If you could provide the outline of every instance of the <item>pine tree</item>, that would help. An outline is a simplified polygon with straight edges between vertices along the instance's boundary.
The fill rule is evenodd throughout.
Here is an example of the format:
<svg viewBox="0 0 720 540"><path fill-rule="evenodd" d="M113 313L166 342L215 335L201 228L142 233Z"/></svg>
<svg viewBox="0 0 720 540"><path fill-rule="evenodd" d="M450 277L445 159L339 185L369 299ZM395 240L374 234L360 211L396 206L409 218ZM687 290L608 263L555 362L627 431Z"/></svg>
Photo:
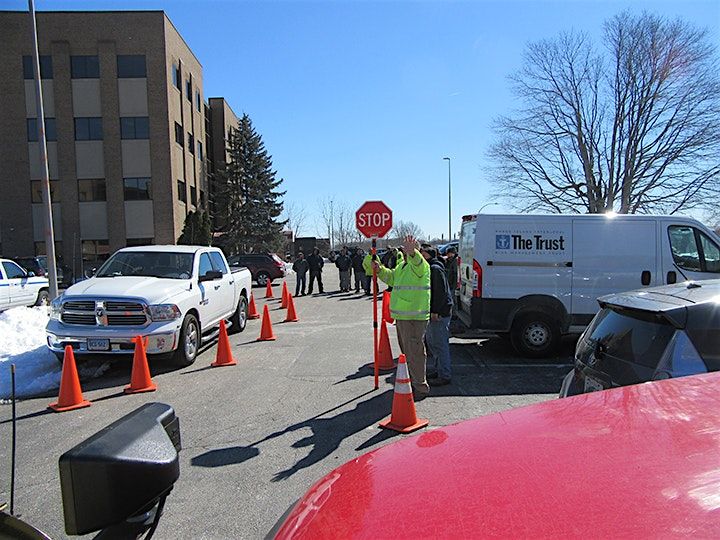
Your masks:
<svg viewBox="0 0 720 540"><path fill-rule="evenodd" d="M197 245L210 246L212 238L212 231L210 219L208 212L198 211L196 212L191 212L187 214L181 235L178 240L178 244L189 245Z"/></svg>
<svg viewBox="0 0 720 540"><path fill-rule="evenodd" d="M228 143L229 161L224 170L219 173L217 180L220 207L219 212L225 222L222 243L228 253L238 253L274 251L283 243L282 230L285 222L278 219L282 212L283 206L281 198L285 192L276 191L284 179L276 179L276 172L272 168L272 158L267 152L261 137L254 128L248 115L244 114L239 121L237 130L233 130Z"/></svg>

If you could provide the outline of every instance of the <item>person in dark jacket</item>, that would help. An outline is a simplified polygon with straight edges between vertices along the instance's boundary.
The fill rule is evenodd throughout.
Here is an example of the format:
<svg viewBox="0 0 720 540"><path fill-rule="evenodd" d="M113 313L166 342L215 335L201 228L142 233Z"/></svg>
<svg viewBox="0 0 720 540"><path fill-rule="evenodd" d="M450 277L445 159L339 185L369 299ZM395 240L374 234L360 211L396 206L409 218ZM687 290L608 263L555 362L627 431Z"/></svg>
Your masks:
<svg viewBox="0 0 720 540"><path fill-rule="evenodd" d="M455 247L449 247L446 252L446 258L445 265L448 283L454 303L452 311L452 318L456 318L457 304L456 296L457 296L458 275L459 273L457 253Z"/></svg>
<svg viewBox="0 0 720 540"><path fill-rule="evenodd" d="M444 264L437 257L437 250L432 247L422 247L421 252L430 265L431 279L430 319L425 336L427 356L428 383L432 386L442 386L451 383L451 362L449 346L450 325L453 300L446 276Z"/></svg>
<svg viewBox="0 0 720 540"><path fill-rule="evenodd" d="M347 253L347 248L343 247L340 253L335 260L335 264L339 271L340 291L345 292L350 291L350 276L352 265L351 259Z"/></svg>
<svg viewBox="0 0 720 540"><path fill-rule="evenodd" d="M362 286L364 288L365 275L365 271L363 267L364 252L361 248L357 248L354 253L352 257L352 265L354 276L355 293L359 293Z"/></svg>
<svg viewBox="0 0 720 540"><path fill-rule="evenodd" d="M324 265L323 257L320 254L318 248L314 248L313 253L306 258L309 266L310 277L308 294L312 294L314 281L317 280L320 295L324 293L322 278L322 269Z"/></svg>
<svg viewBox="0 0 720 540"><path fill-rule="evenodd" d="M303 252L299 252L296 260L293 264L292 268L297 277L295 297L301 296L305 296L306 279L309 266L307 260L305 260Z"/></svg>

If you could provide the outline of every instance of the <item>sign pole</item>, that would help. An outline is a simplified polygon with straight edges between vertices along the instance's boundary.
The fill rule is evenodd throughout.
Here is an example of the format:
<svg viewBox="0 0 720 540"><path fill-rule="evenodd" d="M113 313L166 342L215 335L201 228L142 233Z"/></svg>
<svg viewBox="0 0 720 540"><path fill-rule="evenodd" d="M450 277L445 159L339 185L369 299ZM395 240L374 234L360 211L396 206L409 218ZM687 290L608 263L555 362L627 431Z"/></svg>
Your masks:
<svg viewBox="0 0 720 540"><path fill-rule="evenodd" d="M374 367L374 389L379 389L379 357L378 328L377 305L378 286L377 279L377 271L374 264L373 267L372 283L373 305L373 345ZM372 260L377 262L376 237L373 237L371 247Z"/></svg>

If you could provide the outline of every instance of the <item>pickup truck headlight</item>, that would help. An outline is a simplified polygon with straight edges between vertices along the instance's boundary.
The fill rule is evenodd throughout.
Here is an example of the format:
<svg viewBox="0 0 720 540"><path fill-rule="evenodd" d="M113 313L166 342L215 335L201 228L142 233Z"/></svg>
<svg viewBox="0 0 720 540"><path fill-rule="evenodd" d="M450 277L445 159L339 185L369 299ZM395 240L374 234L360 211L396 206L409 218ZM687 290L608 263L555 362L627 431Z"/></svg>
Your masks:
<svg viewBox="0 0 720 540"><path fill-rule="evenodd" d="M171 304L162 304L158 305L152 305L148 308L152 321L165 321L177 319L181 317L181 312L177 305Z"/></svg>
<svg viewBox="0 0 720 540"><path fill-rule="evenodd" d="M51 302L50 307L50 319L55 320L60 320L61 311L62 305L62 296L59 296Z"/></svg>

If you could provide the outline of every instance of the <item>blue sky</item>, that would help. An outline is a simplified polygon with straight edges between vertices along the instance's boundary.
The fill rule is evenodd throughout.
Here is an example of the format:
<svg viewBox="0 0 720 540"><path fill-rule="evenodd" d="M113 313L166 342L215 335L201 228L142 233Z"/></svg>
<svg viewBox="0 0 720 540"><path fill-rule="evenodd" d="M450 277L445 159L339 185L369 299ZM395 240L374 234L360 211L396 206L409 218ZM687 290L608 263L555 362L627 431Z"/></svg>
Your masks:
<svg viewBox="0 0 720 540"><path fill-rule="evenodd" d="M237 114L248 113L264 139L279 175L285 179L286 199L307 210L305 234L319 233L318 199L329 196L353 209L365 200L382 199L394 210L394 219L416 222L428 236L447 235L447 156L452 158L454 232L462 215L476 212L481 206L491 202L486 153L492 139L491 120L514 107L507 76L519 68L524 47L528 42L555 36L563 30L582 30L599 39L604 20L623 10L648 11L670 17L678 16L710 30L714 43L720 43L720 1L559 1L389 2L339 1L330 2L222 1L36 1L36 9L164 9L202 63L206 97L225 96ZM3 9L27 9L25 0L4 0ZM486 211L503 211L502 206L490 206Z"/></svg>

